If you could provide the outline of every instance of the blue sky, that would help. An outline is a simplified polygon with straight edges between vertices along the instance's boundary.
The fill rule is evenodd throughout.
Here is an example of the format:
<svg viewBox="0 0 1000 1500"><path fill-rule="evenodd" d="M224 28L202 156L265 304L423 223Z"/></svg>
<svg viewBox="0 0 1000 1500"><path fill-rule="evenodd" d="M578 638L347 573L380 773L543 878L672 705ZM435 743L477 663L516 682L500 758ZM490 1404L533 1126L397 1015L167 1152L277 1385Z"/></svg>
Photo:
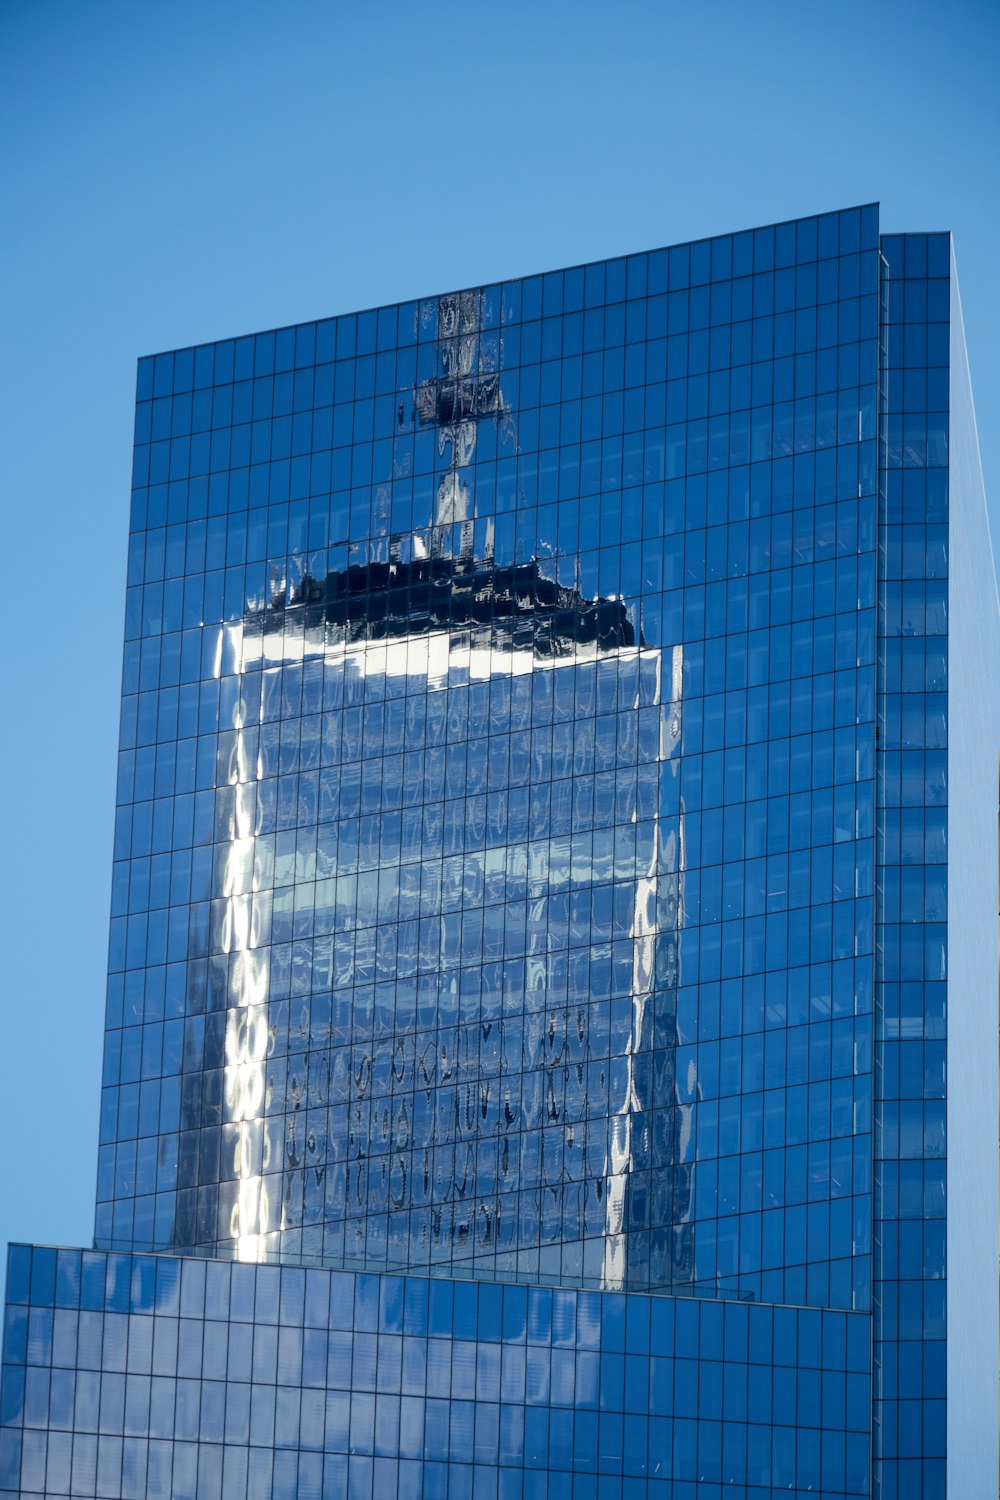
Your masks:
<svg viewBox="0 0 1000 1500"><path fill-rule="evenodd" d="M478 5L444 3L363 5L172 0L170 5L4 0L0 7L0 164L6 227L0 242L0 522L8 592L2 754L6 856L0 864L3 951L0 1239L89 1243L92 1227L135 359L149 352L878 199L884 228L954 231L994 535L1000 535L1000 283L994 270L1000 234L1000 8L984 0L745 4L726 0Z"/></svg>

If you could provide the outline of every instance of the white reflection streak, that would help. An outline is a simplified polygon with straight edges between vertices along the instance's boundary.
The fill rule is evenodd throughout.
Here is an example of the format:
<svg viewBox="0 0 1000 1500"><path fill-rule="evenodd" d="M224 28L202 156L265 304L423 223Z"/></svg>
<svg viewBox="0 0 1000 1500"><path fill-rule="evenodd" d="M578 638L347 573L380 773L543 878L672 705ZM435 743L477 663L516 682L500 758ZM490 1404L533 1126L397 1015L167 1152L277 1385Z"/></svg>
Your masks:
<svg viewBox="0 0 1000 1500"><path fill-rule="evenodd" d="M428 692L469 681L484 681L497 676L516 676L538 671L563 669L591 662L649 660L661 654L641 645L603 649L593 642L575 644L573 659L537 656L532 648L458 644L445 629L387 641L362 641L324 644L289 636L279 630L245 639L242 623L224 625L225 642L221 652L234 671L244 671L259 664L266 666L284 665L320 656L330 665L342 663L360 677L415 677L426 682Z"/></svg>
<svg viewBox="0 0 1000 1500"><path fill-rule="evenodd" d="M229 992L235 991L239 1002L228 1009L225 1047L224 1096L227 1123L240 1127L233 1166L239 1185L229 1224L238 1260L252 1262L264 1259L264 1232L268 1216L267 1188L263 1174L262 1145L268 1027L267 1010L268 970L266 950L256 951L257 935L253 925L253 904L255 844L253 833L254 802L249 792L251 779L260 780L260 765L251 766L244 724L237 724L236 778L233 836L226 855L222 893L227 903L223 933L223 950L230 958L232 973ZM222 638L217 662L221 673Z"/></svg>
<svg viewBox="0 0 1000 1500"><path fill-rule="evenodd" d="M633 943L633 1024L627 1050L627 1092L621 1110L609 1121L608 1136L605 1254L602 1281L606 1289L622 1289L627 1273L625 1214L628 1177L632 1170L632 1145L633 1115L641 1113L644 1105L635 1087L634 1054L642 1047L645 1022L655 980L657 921L657 875L662 834L658 812L653 819L653 835L644 874L638 874L631 935ZM664 721L661 708L661 730L655 763L660 764L676 750L679 733L679 709L683 676L683 647L679 643L672 650L670 718ZM656 684L654 704L661 707L663 701L662 686L663 653L643 652L643 656L655 656Z"/></svg>

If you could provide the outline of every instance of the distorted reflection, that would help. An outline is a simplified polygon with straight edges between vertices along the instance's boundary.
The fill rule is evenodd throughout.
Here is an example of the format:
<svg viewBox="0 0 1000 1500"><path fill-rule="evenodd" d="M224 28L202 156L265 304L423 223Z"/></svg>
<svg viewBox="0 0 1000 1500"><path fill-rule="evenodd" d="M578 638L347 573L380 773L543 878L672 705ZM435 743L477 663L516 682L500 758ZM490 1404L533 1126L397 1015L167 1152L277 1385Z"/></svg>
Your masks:
<svg viewBox="0 0 1000 1500"><path fill-rule="evenodd" d="M431 529L334 569L273 578L270 597L223 629L216 666L232 704L217 850L214 950L225 957L228 995L218 1239L246 1261L282 1256L372 1265L450 1267L615 1287L682 1284L693 1279L687 1122L674 1085L677 943L684 859L682 818L660 816L660 774L679 755L683 651L643 640L634 606L564 581L546 559L497 560L489 523L478 556L466 474L482 420L510 424L498 375L478 365L477 293L439 299L439 373L412 393L419 424L437 428L442 471ZM289 805L274 807L278 773L297 772L297 791ZM176 1243L201 1243L204 1229L177 1217Z"/></svg>

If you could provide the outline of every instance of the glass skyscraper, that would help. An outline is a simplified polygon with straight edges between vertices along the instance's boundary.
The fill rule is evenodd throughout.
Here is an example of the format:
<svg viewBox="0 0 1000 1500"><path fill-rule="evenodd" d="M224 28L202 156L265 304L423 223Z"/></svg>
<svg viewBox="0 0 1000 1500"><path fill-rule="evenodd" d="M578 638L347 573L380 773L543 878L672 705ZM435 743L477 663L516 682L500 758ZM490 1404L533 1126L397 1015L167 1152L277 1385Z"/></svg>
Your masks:
<svg viewBox="0 0 1000 1500"><path fill-rule="evenodd" d="M0 1496L510 1500L762 1500L773 1495L973 1500L998 1494L997 754L1000 749L1000 624L954 263L948 234L884 235L871 206L143 359L139 367L95 1248L11 1247L4 1332Z"/></svg>

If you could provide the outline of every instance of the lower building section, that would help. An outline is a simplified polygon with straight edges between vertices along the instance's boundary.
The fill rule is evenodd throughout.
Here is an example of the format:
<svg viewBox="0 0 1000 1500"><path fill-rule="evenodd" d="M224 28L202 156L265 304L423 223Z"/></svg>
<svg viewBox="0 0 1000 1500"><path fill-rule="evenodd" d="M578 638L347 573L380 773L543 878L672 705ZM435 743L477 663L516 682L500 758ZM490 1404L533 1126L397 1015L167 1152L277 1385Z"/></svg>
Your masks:
<svg viewBox="0 0 1000 1500"><path fill-rule="evenodd" d="M221 1262L201 1259L13 1246L9 1257L3 1359L0 1495L247 1500L294 1496L331 1500L507 1500L558 1496L560 1500L694 1500L810 1496L817 1500L870 1495L871 1318L865 1314L767 1305Z"/></svg>

